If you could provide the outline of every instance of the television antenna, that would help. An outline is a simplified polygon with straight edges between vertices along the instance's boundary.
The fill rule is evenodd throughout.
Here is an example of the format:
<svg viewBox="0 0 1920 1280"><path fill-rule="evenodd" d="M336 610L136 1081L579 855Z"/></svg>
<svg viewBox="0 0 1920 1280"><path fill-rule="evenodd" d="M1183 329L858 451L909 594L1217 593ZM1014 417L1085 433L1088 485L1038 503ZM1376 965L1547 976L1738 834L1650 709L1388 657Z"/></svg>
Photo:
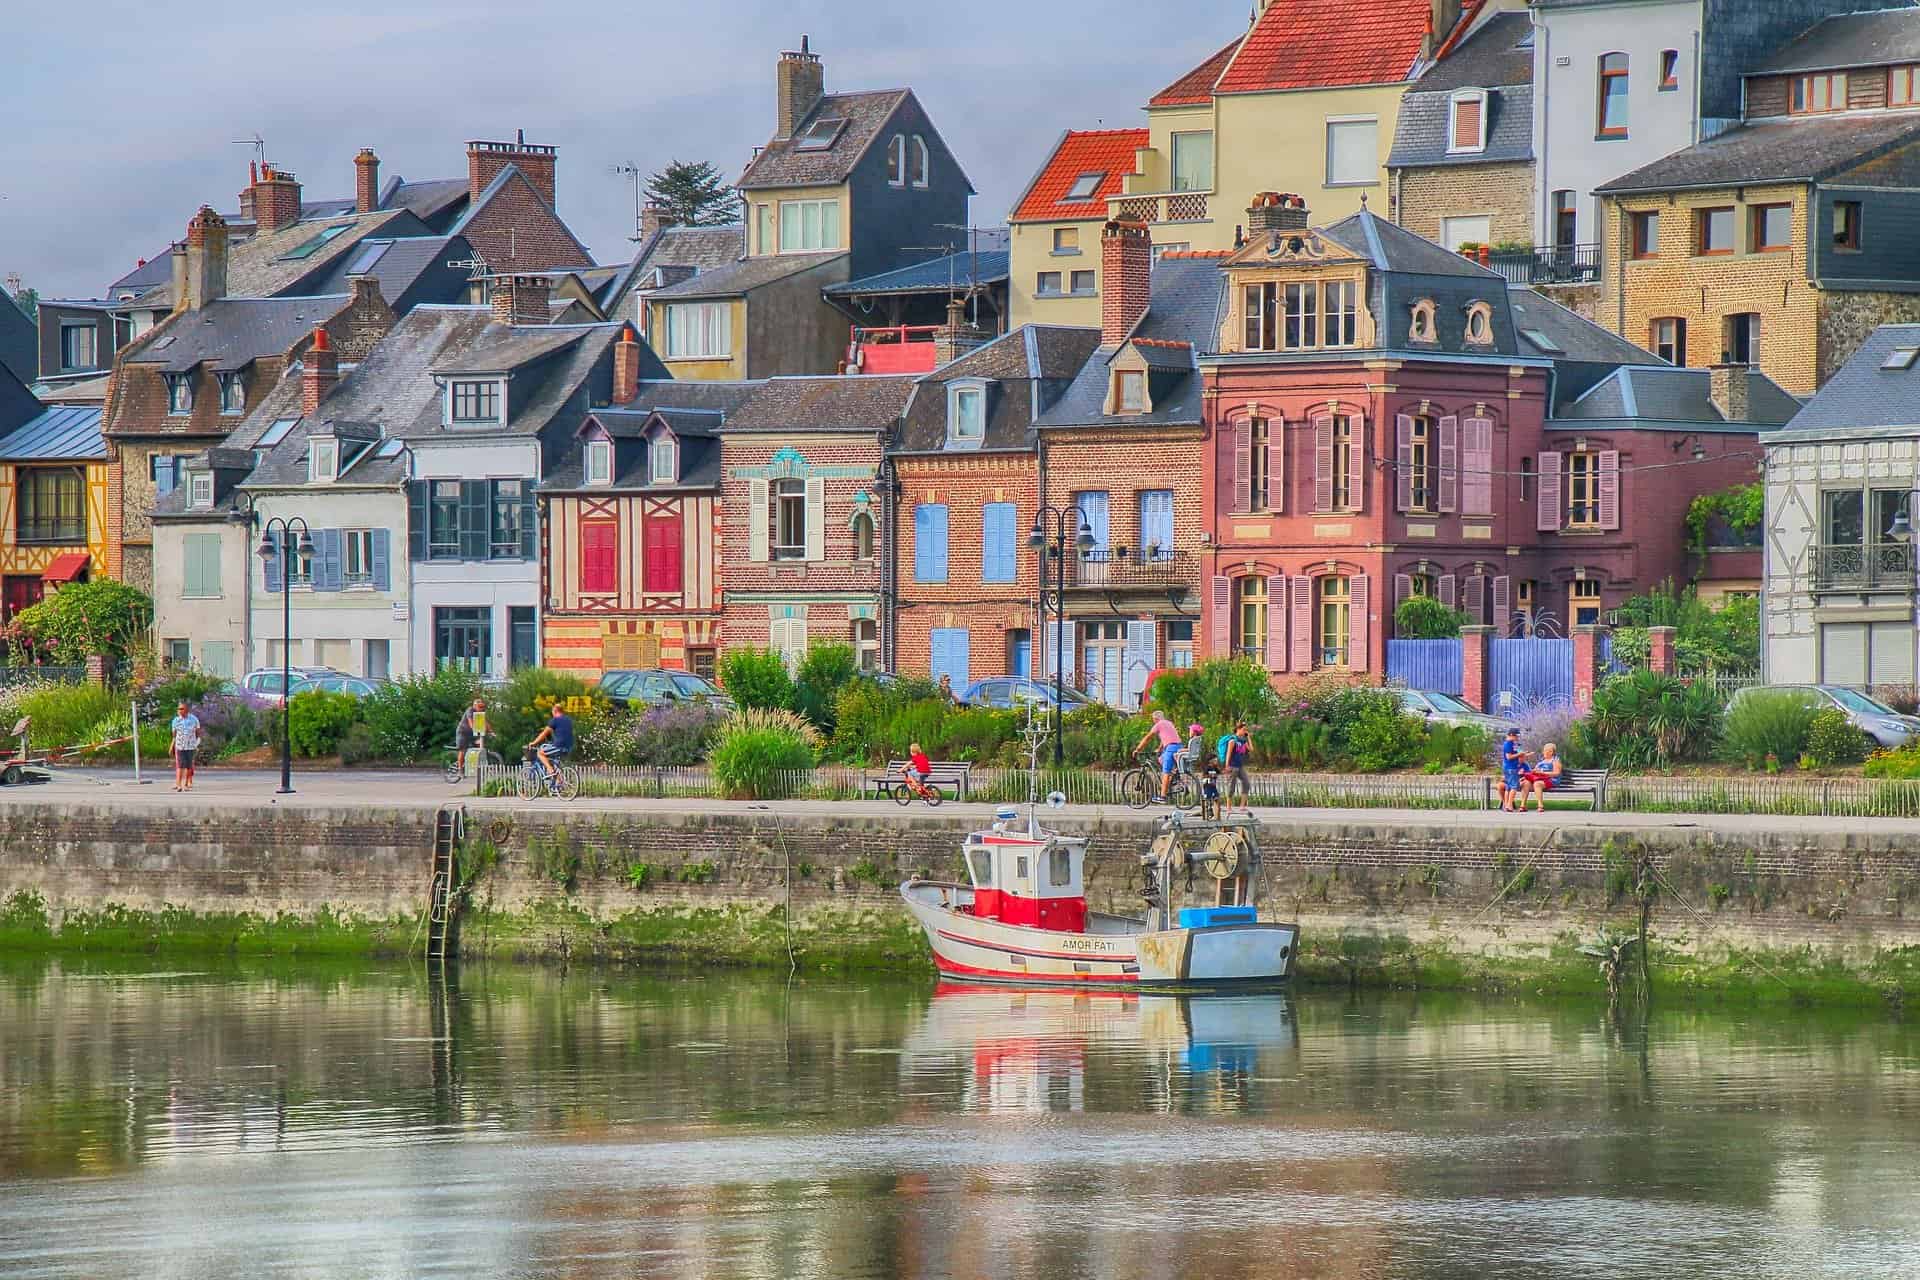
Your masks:
<svg viewBox="0 0 1920 1280"><path fill-rule="evenodd" d="M256 154L256 163L263 168L266 163L264 139L256 130L250 137L230 140L233 145L243 145L252 147Z"/></svg>
<svg viewBox="0 0 1920 1280"><path fill-rule="evenodd" d="M642 206L642 168L631 162L616 164L609 166L610 175L627 177L633 190L634 208L634 233L629 238L630 242L638 243L642 238L640 233Z"/></svg>

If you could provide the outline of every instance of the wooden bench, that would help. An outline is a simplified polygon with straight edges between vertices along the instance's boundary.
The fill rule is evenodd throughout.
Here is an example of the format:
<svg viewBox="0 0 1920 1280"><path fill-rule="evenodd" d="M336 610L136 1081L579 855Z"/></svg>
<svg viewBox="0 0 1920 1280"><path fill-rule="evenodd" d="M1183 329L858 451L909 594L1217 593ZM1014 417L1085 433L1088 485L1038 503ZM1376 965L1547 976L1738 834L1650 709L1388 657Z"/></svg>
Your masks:
<svg viewBox="0 0 1920 1280"><path fill-rule="evenodd" d="M1547 793L1552 798L1582 795L1590 797L1593 811L1605 810L1606 791L1611 772L1606 769L1568 769L1563 772L1562 781ZM1492 808L1498 805L1496 778L1487 778L1485 807Z"/></svg>
<svg viewBox="0 0 1920 1280"><path fill-rule="evenodd" d="M955 799L963 801L968 799L972 762L960 761L930 761L931 771L927 780L930 787L952 789ZM901 759L889 760L883 772L868 774L863 781L863 791L883 795L905 779L908 761Z"/></svg>

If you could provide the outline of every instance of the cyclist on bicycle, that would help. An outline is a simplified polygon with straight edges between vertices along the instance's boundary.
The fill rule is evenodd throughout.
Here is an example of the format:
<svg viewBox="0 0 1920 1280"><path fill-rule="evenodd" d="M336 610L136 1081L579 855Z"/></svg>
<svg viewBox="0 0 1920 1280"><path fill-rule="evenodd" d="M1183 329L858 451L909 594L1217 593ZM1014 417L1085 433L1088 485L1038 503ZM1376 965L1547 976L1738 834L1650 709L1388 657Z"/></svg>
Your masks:
<svg viewBox="0 0 1920 1280"><path fill-rule="evenodd" d="M1168 719L1164 711L1156 709L1153 713L1153 722L1136 746L1135 753L1140 753L1157 737L1159 741L1158 763L1160 772L1160 789L1154 803L1168 804L1168 795L1182 748L1180 733L1176 725Z"/></svg>
<svg viewBox="0 0 1920 1280"><path fill-rule="evenodd" d="M574 725L561 703L553 704L550 721L529 744L529 749L537 753L548 781L553 782L558 778L557 765L570 755L574 747Z"/></svg>
<svg viewBox="0 0 1920 1280"><path fill-rule="evenodd" d="M467 753L478 747L483 747L487 729L486 701L477 697L463 713L456 729L455 743L456 761L464 770Z"/></svg>
<svg viewBox="0 0 1920 1280"><path fill-rule="evenodd" d="M928 780L931 774L931 762L918 742L912 742L909 749L909 759L904 772L907 783L923 799L928 793Z"/></svg>

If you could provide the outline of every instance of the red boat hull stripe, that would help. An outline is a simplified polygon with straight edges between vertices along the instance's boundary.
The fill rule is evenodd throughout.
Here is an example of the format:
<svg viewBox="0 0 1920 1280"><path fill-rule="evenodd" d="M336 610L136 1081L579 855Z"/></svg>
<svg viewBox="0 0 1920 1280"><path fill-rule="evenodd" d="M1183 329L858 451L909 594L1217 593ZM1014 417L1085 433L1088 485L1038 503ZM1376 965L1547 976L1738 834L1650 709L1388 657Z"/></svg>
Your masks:
<svg viewBox="0 0 1920 1280"><path fill-rule="evenodd" d="M1008 945L955 934L945 930L938 930L938 936L956 942L986 950L1011 953L1049 959L1122 965L1137 964L1137 957L1129 956L1104 955L1097 953L1054 952Z"/></svg>

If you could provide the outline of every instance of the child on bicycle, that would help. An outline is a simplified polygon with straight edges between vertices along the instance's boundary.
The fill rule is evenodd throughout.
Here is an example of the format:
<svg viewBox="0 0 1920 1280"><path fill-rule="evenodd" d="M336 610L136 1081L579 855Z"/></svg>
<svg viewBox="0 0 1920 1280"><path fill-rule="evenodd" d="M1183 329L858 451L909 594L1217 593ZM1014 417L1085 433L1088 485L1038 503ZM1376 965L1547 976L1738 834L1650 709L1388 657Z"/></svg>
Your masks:
<svg viewBox="0 0 1920 1280"><path fill-rule="evenodd" d="M912 742L909 749L909 759L904 772L907 782L920 796L925 797L928 792L928 780L931 775L931 763L918 742Z"/></svg>

